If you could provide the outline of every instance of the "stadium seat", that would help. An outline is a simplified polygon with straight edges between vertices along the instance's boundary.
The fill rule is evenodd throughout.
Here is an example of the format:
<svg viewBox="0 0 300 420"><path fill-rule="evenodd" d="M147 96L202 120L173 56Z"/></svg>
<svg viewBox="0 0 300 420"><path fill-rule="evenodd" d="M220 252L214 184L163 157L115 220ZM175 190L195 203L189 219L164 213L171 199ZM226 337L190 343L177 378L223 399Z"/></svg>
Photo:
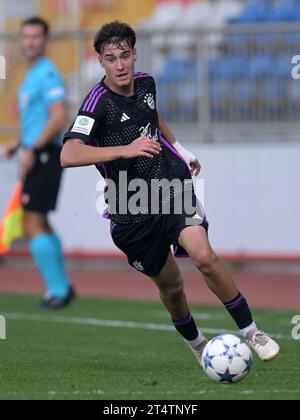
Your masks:
<svg viewBox="0 0 300 420"><path fill-rule="evenodd" d="M249 62L247 67L245 70L245 76L250 79L253 80L257 80L265 78L269 76L273 69L274 63L274 59L272 55L266 54L258 54L249 58Z"/></svg>
<svg viewBox="0 0 300 420"><path fill-rule="evenodd" d="M243 70L244 64L245 64L246 56L240 55L225 55L227 56L222 56L211 59L209 64L210 72L210 76L214 81L214 79L219 80L228 80L233 79L239 76Z"/></svg>
<svg viewBox="0 0 300 420"><path fill-rule="evenodd" d="M275 33L273 32L264 32L256 34L253 35L253 39L256 45L256 50L264 51L268 52L272 52L276 46L278 38L277 38Z"/></svg>
<svg viewBox="0 0 300 420"><path fill-rule="evenodd" d="M273 22L286 22L295 20L295 16L298 9L300 5L298 1L296 0L274 0L270 9L270 13L268 15L268 21Z"/></svg>
<svg viewBox="0 0 300 420"><path fill-rule="evenodd" d="M224 38L224 42L229 51L233 52L231 53L238 52L244 52L247 50L247 46L249 38L248 34L243 33L239 32L231 32L226 34Z"/></svg>
<svg viewBox="0 0 300 420"><path fill-rule="evenodd" d="M222 81L213 81L210 86L210 97L211 111L211 115L213 119L223 119L226 117L227 109L226 105L228 101L229 95L229 89L227 83Z"/></svg>
<svg viewBox="0 0 300 420"><path fill-rule="evenodd" d="M288 113L287 118L291 120L295 120L299 121L300 117L300 80L290 80L287 85L286 98L287 96L287 107Z"/></svg>
<svg viewBox="0 0 300 420"><path fill-rule="evenodd" d="M283 114L287 110L284 110L282 106L285 96L285 89L286 83L279 83L278 80L268 80L260 84L258 92L259 92L259 101L264 118L278 119L282 118Z"/></svg>
<svg viewBox="0 0 300 420"><path fill-rule="evenodd" d="M216 27L221 27L226 24L228 20L233 19L238 16L242 13L243 7L242 3L238 0L220 0L222 1L214 2L215 6L213 11L214 13L210 18L210 22L211 26Z"/></svg>
<svg viewBox="0 0 300 420"><path fill-rule="evenodd" d="M245 80L237 80L234 84L232 91L232 94L234 102L234 113L237 118L244 120L249 119L253 113L254 107L254 101L256 96L257 90L257 86L256 82L253 82Z"/></svg>
<svg viewBox="0 0 300 420"><path fill-rule="evenodd" d="M157 78L162 82L173 82L173 81L177 82L188 79L197 80L199 72L199 68L197 60L189 58L175 57L169 57L166 61L163 70Z"/></svg>
<svg viewBox="0 0 300 420"><path fill-rule="evenodd" d="M273 66L271 72L270 70L270 74L274 79L281 80L286 80L291 78L291 74L293 66L292 62L291 64L292 57L290 53L285 53L278 55Z"/></svg>
<svg viewBox="0 0 300 420"><path fill-rule="evenodd" d="M298 32L291 32L283 34L284 42L284 49L287 53L287 50L290 54L291 55L295 55L299 54L300 36L300 31Z"/></svg>
<svg viewBox="0 0 300 420"><path fill-rule="evenodd" d="M248 0L244 9L243 13L239 16L228 20L228 23L244 23L263 22L268 20L268 15L270 10L269 8L269 4L268 0Z"/></svg>

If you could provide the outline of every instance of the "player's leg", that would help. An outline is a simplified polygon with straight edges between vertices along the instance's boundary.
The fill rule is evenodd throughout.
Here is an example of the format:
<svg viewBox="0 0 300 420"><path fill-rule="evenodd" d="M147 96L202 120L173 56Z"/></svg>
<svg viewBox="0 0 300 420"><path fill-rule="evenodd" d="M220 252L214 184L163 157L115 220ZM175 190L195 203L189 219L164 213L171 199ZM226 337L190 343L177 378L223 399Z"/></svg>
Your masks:
<svg viewBox="0 0 300 420"><path fill-rule="evenodd" d="M163 303L170 315L173 323L177 330L189 345L197 359L201 362L202 353L207 341L203 334L198 329L189 309L186 298L183 281L179 268L171 254L170 253L166 263L158 276L151 277L154 282L160 291L160 296Z"/></svg>
<svg viewBox="0 0 300 420"><path fill-rule="evenodd" d="M206 230L201 226L194 226L183 229L179 238L179 243L187 252L197 269L202 273L207 284L210 289L222 302L236 323L241 332L251 346L263 360L269 360L277 356L280 350L278 345L261 331L259 331L254 321L246 299L239 291L234 282L232 277L229 272L219 259L210 245Z"/></svg>

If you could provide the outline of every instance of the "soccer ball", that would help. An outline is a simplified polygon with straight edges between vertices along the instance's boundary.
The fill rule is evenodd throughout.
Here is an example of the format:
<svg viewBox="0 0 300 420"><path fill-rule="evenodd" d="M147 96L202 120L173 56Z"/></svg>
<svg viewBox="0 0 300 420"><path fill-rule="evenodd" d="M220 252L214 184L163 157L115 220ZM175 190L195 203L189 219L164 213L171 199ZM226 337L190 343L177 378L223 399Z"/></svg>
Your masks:
<svg viewBox="0 0 300 420"><path fill-rule="evenodd" d="M250 371L253 363L251 350L241 339L233 335L221 335L211 340L206 346L203 352L201 365L209 378L216 382L223 384L230 384L238 382L244 378Z"/></svg>

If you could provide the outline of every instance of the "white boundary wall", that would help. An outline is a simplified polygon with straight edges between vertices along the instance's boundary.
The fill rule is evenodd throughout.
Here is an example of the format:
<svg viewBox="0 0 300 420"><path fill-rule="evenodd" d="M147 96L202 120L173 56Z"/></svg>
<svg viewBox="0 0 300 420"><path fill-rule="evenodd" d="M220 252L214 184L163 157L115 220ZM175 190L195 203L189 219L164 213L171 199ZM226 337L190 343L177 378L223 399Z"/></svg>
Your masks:
<svg viewBox="0 0 300 420"><path fill-rule="evenodd" d="M201 160L203 167L202 176L205 181L205 207L211 225L210 235L214 248L220 252L242 252L296 254L300 256L300 144L288 143L284 145L273 144L251 145L187 145ZM68 169L65 176L59 204L59 211L51 217L55 226L61 235L68 251L116 252L116 248L110 239L109 223L96 213L96 203L100 195L96 190L96 185L99 180L98 172L94 168ZM16 164L0 162L0 215L2 216L4 207L16 177Z"/></svg>

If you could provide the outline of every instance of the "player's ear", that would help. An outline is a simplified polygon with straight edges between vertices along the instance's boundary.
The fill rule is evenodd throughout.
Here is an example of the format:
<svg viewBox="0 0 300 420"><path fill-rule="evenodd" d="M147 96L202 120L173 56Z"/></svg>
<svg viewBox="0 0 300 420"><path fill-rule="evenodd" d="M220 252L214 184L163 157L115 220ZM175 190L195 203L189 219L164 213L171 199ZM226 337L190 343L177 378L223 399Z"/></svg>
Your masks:
<svg viewBox="0 0 300 420"><path fill-rule="evenodd" d="M103 59L102 55L99 54L98 56L98 60L101 66L102 68L103 66Z"/></svg>
<svg viewBox="0 0 300 420"><path fill-rule="evenodd" d="M137 58L137 52L136 48L134 48L133 53L134 61L137 61L138 56Z"/></svg>

